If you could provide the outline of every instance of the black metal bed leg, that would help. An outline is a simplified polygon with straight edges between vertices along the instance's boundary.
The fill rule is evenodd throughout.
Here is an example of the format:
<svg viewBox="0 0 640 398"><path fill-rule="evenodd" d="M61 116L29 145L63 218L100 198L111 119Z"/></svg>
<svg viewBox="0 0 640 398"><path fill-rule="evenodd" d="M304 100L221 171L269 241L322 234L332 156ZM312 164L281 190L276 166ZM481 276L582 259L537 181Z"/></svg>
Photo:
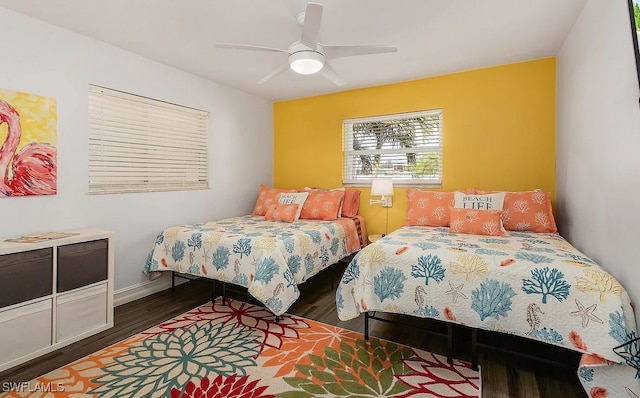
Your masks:
<svg viewBox="0 0 640 398"><path fill-rule="evenodd" d="M212 303L215 303L216 297L217 299L216 292L216 280L212 280L212 294L211 299Z"/></svg>
<svg viewBox="0 0 640 398"><path fill-rule="evenodd" d="M175 289L175 271L172 271L171 276L172 274L171 287L172 293Z"/></svg>
<svg viewBox="0 0 640 398"><path fill-rule="evenodd" d="M275 320L275 322L279 322L280 320L280 316L278 315L276 315Z"/></svg>
<svg viewBox="0 0 640 398"><path fill-rule="evenodd" d="M225 306L226 306L226 283L224 282L222 282L222 305Z"/></svg>
<svg viewBox="0 0 640 398"><path fill-rule="evenodd" d="M477 330L476 328L472 328L471 346L472 366L472 370L478 370L478 355L477 348L478 350L477 339Z"/></svg>
<svg viewBox="0 0 640 398"><path fill-rule="evenodd" d="M367 312L365 312L364 323L364 336L365 340L369 340L369 313Z"/></svg>
<svg viewBox="0 0 640 398"><path fill-rule="evenodd" d="M448 364L452 364L453 360L453 324L448 322L447 327L447 362Z"/></svg>

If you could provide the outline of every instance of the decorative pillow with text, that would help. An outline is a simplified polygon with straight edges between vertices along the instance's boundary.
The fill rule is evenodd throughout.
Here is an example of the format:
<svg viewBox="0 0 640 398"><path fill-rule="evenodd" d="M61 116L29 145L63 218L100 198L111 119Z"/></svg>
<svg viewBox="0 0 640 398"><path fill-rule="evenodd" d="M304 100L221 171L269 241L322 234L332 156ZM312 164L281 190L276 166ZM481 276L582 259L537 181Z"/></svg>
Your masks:
<svg viewBox="0 0 640 398"><path fill-rule="evenodd" d="M252 215L264 216L271 205L277 204L279 199L279 195L284 192L296 192L295 190L285 189L281 189L271 188L263 184L261 184L259 189L259 193L253 210Z"/></svg>
<svg viewBox="0 0 640 398"><path fill-rule="evenodd" d="M309 194L308 192L304 192L300 193L281 193L278 200L278 204L297 204L298 206L297 211L295 215L294 221L297 221L299 219L302 208Z"/></svg>
<svg viewBox="0 0 640 398"><path fill-rule="evenodd" d="M454 206L456 208L479 210L502 210L505 197L505 192L479 195L475 194L467 194L457 191L454 194L455 201Z"/></svg>

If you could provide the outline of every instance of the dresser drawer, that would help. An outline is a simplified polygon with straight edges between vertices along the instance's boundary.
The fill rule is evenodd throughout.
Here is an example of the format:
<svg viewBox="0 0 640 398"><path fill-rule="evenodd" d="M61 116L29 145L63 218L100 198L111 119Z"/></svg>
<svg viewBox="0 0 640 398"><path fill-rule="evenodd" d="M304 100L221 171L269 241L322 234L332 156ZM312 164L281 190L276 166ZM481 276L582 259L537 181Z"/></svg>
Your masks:
<svg viewBox="0 0 640 398"><path fill-rule="evenodd" d="M108 243L106 239L98 240L62 246L58 247L57 276L57 292L64 292L105 280L108 278Z"/></svg>
<svg viewBox="0 0 640 398"><path fill-rule="evenodd" d="M52 299L46 299L44 300L35 302L6 310L0 312L0 356L0 362L6 363L46 348L51 345L52 331L51 321Z"/></svg>
<svg viewBox="0 0 640 398"><path fill-rule="evenodd" d="M85 332L104 326L107 322L107 284L103 283L98 285L89 287L58 295L58 302L56 306L56 325L57 329L56 338L56 342L63 341L71 337L78 336Z"/></svg>
<svg viewBox="0 0 640 398"><path fill-rule="evenodd" d="M53 271L52 267L53 257L53 248L43 249L0 255L0 308L16 304L52 294L53 280Z"/></svg>

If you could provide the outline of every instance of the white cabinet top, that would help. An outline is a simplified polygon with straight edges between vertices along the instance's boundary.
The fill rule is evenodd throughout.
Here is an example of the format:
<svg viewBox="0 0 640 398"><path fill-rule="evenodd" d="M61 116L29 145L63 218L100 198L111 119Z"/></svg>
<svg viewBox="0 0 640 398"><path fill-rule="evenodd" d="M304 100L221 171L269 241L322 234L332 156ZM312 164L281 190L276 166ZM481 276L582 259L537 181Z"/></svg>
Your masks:
<svg viewBox="0 0 640 398"><path fill-rule="evenodd" d="M87 229L76 229L60 231L51 231L54 233L68 233L73 235L52 239L47 239L35 242L23 242L9 241L6 239L15 239L19 237L4 238L0 240L0 255L51 247L71 244L101 239L114 238L114 232L100 229L85 228ZM40 234L34 233L27 236L46 235L50 232L44 232Z"/></svg>

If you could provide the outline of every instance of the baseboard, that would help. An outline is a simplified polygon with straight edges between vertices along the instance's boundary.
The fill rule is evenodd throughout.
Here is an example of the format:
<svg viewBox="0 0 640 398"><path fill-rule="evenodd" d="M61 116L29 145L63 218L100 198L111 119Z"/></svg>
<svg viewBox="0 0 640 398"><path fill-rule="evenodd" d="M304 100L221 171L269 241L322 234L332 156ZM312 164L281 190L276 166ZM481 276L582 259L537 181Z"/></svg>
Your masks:
<svg viewBox="0 0 640 398"><path fill-rule="evenodd" d="M114 306L118 306L147 296L166 289L171 288L171 273L167 273L151 281L134 285L121 289L114 292Z"/></svg>

